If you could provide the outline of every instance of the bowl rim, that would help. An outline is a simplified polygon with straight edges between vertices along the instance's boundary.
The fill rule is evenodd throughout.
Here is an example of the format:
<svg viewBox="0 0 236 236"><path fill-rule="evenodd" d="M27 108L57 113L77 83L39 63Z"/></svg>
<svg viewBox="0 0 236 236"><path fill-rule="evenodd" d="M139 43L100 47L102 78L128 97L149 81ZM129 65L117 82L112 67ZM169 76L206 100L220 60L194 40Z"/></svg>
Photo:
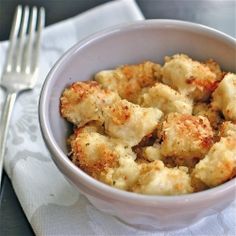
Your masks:
<svg viewBox="0 0 236 236"><path fill-rule="evenodd" d="M64 53L56 62L47 75L42 87L39 100L39 121L41 130L45 143L52 154L52 158L56 165L60 168L61 163L63 163L63 168L66 168L67 176L74 176L91 190L116 200L128 202L132 204L150 204L150 202L160 203L177 204L195 202L195 203L203 201L225 193L231 191L236 185L236 178L232 179L225 183L210 189L194 193L179 195L173 195L169 196L161 195L147 195L121 190L105 184L93 178L84 172L79 168L73 164L60 148L56 141L53 137L47 117L47 99L49 92L49 86L55 74L66 61L84 47L97 40L120 31L128 31L135 28L152 27L172 27L189 31L196 31L216 37L220 38L223 40L236 45L236 39L220 31L201 24L178 20L164 19L155 19L153 20L145 20L119 24L119 25L110 27L96 33L90 35L77 43Z"/></svg>

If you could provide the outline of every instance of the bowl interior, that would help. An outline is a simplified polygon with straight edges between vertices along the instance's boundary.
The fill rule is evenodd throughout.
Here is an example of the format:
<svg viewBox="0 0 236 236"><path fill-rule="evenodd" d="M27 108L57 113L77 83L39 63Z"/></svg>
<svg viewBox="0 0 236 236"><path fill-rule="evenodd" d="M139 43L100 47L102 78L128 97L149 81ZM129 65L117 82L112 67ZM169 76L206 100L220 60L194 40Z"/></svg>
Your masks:
<svg viewBox="0 0 236 236"><path fill-rule="evenodd" d="M71 131L71 127L64 119L60 117L59 106L59 99L63 90L74 81L82 81L91 79L95 73L101 70L111 69L119 65L130 63L137 63L149 60L162 64L165 56L172 55L176 53L184 53L197 60L205 60L211 58L215 60L221 65L224 70L236 71L235 64L235 41L231 38L227 36L210 29L193 24L175 21L161 20L141 22L122 27L117 27L111 30L100 33L76 45L64 55L62 59L55 65L48 77L44 87L44 98L47 102L44 108L45 115L49 129L57 144L65 154L67 153L66 140Z"/></svg>

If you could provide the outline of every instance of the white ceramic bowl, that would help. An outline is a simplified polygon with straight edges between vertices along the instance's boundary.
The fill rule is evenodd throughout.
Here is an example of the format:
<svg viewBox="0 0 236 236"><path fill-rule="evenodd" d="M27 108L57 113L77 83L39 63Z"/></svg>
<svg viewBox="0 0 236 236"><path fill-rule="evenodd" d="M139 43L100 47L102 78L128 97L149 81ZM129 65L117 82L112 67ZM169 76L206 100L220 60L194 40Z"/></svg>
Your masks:
<svg viewBox="0 0 236 236"><path fill-rule="evenodd" d="M220 186L202 192L179 196L148 196L127 192L110 187L94 179L75 166L67 157L66 140L70 131L70 125L60 116L59 107L59 98L64 88L73 82L91 79L94 74L101 70L113 68L121 64L141 62L145 60L151 60L162 64L164 56L179 53L184 53L197 60L214 59L221 65L224 70L236 71L236 42L233 38L208 27L191 23L169 20L149 20L123 25L96 34L75 45L57 62L48 75L42 90L39 109L41 129L46 143L58 168L70 182L77 186L81 193L85 195L94 206L103 211L116 216L126 223L149 229L173 229L188 226L206 216L213 215L216 209L221 210L235 199L236 180L234 179Z"/></svg>

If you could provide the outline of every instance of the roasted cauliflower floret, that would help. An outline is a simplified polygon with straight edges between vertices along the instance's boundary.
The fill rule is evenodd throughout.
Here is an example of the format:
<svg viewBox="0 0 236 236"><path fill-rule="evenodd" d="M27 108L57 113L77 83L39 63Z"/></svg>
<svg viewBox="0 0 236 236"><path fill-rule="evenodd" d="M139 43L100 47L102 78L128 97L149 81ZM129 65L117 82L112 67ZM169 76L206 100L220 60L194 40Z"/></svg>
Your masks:
<svg viewBox="0 0 236 236"><path fill-rule="evenodd" d="M234 136L236 140L236 123L231 122L229 121L225 121L225 123L224 121L220 127L220 132L219 132L221 137Z"/></svg>
<svg viewBox="0 0 236 236"><path fill-rule="evenodd" d="M146 158L146 160L151 162L152 161L158 160L162 160L161 150L160 148L160 144L154 144L153 146L149 146L145 147L142 148L142 152L141 156L142 155L145 160Z"/></svg>
<svg viewBox="0 0 236 236"><path fill-rule="evenodd" d="M114 168L118 166L118 155L115 151L112 143L109 138L96 132L90 132L82 127L76 130L73 135L69 139L69 144L71 148L72 156L71 155L72 162L78 166L87 173L95 178L99 178L101 172L105 171L109 168Z"/></svg>
<svg viewBox="0 0 236 236"><path fill-rule="evenodd" d="M214 129L218 129L218 128L220 124L223 120L221 115L220 112L212 107L211 104L203 103L196 103L193 108L193 115L198 116L202 116L207 117L211 125Z"/></svg>
<svg viewBox="0 0 236 236"><path fill-rule="evenodd" d="M236 175L236 139L232 135L227 137L222 137L220 141L214 144L211 148L209 152L204 159L201 160L195 167L193 171L193 176L198 179L199 179L209 187L213 187L223 183L228 180L232 178Z"/></svg>
<svg viewBox="0 0 236 236"><path fill-rule="evenodd" d="M118 160L118 167L116 168L109 168L106 172L102 172L101 177L100 175L100 180L109 185L120 189L126 190L130 190L130 189L137 181L139 175L140 169L138 165L131 156L129 156L125 157L121 155Z"/></svg>
<svg viewBox="0 0 236 236"><path fill-rule="evenodd" d="M176 113L170 113L163 122L161 126L161 130L159 133L160 138L162 139L161 148L161 154L165 157L171 157L172 159L176 159L177 163L182 160L187 164L190 160L199 159L203 158L213 144L213 132L209 122L207 118L200 116L196 117L196 116L189 115Z"/></svg>
<svg viewBox="0 0 236 236"><path fill-rule="evenodd" d="M121 141L110 138L94 131L94 127L86 126L76 130L73 135L69 139L69 144L71 148L71 156L72 162L78 166L87 173L93 177L112 186L126 190L136 181L139 173L139 168L135 161L136 156L132 149L126 145L123 145Z"/></svg>
<svg viewBox="0 0 236 236"><path fill-rule="evenodd" d="M132 146L137 145L142 139L146 135L152 132L156 127L162 115L162 113L159 109L155 108L143 108L137 105L131 103L126 100L120 100L115 102L111 105L106 108L104 113L105 121L105 132L111 137L120 139Z"/></svg>
<svg viewBox="0 0 236 236"><path fill-rule="evenodd" d="M213 100L212 104L213 108L221 110L223 112L224 116L227 120L236 121L236 74L230 73L228 73L219 84L216 90L214 91L213 96Z"/></svg>
<svg viewBox="0 0 236 236"><path fill-rule="evenodd" d="M187 56L182 54L178 54L171 57L167 57L164 65L162 69L162 77L163 75L162 81L166 84L177 90L181 93L189 96L196 101L204 101L208 99L216 87L218 82L217 79L218 78L216 74L212 72L210 68L206 65L197 61L193 60Z"/></svg>
<svg viewBox="0 0 236 236"><path fill-rule="evenodd" d="M156 107L160 109L165 114L167 114L171 112L176 112L184 114L192 114L192 101L188 98L185 96L174 90L170 87L161 83L157 83L146 92L145 91L141 97L141 101L142 101L141 105L145 107Z"/></svg>
<svg viewBox="0 0 236 236"><path fill-rule="evenodd" d="M137 182L133 187L133 191L139 193L151 195L177 195L182 194L191 193L193 190L191 186L191 179L188 173L188 168L184 167L176 168L169 168L165 167L162 161L155 161L148 163L144 163L140 165L141 169L140 171L140 175Z"/></svg>
<svg viewBox="0 0 236 236"><path fill-rule="evenodd" d="M212 59L207 60L204 64L216 75L216 79L219 81L221 81L223 78L225 73L221 70L220 65Z"/></svg>
<svg viewBox="0 0 236 236"><path fill-rule="evenodd" d="M161 73L161 69L160 65L154 63L149 61L136 65L127 65L116 68L118 69L113 70L101 71L95 75L95 80L99 82L103 87L108 89L112 91L117 91L121 98L126 99L132 102L137 103L138 98L142 88L144 88L153 85L156 81L160 80Z"/></svg>
<svg viewBox="0 0 236 236"><path fill-rule="evenodd" d="M60 106L60 110L63 117L74 124L81 127L88 122L93 121L98 121L102 123L104 120L103 113L102 111L106 105L110 105L116 100L120 99L116 93L109 91L101 89L100 85L94 81L90 81L88 82L81 82L73 83L70 87L65 89L61 97L60 102L61 102Z"/></svg>

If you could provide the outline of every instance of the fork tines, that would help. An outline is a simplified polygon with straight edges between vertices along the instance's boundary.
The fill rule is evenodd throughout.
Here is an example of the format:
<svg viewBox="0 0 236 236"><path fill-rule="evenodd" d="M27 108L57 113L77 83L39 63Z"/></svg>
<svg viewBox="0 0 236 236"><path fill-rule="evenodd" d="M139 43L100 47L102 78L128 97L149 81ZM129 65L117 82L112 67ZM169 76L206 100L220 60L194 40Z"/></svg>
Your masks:
<svg viewBox="0 0 236 236"><path fill-rule="evenodd" d="M12 27L10 35L10 43L8 51L8 54L5 67L5 72L14 72L12 71L18 72L33 73L37 69L38 61L38 56L39 52L40 42L41 33L45 23L45 11L43 7L38 8L34 6L31 10L28 6L23 7L19 5L16 10Z"/></svg>

